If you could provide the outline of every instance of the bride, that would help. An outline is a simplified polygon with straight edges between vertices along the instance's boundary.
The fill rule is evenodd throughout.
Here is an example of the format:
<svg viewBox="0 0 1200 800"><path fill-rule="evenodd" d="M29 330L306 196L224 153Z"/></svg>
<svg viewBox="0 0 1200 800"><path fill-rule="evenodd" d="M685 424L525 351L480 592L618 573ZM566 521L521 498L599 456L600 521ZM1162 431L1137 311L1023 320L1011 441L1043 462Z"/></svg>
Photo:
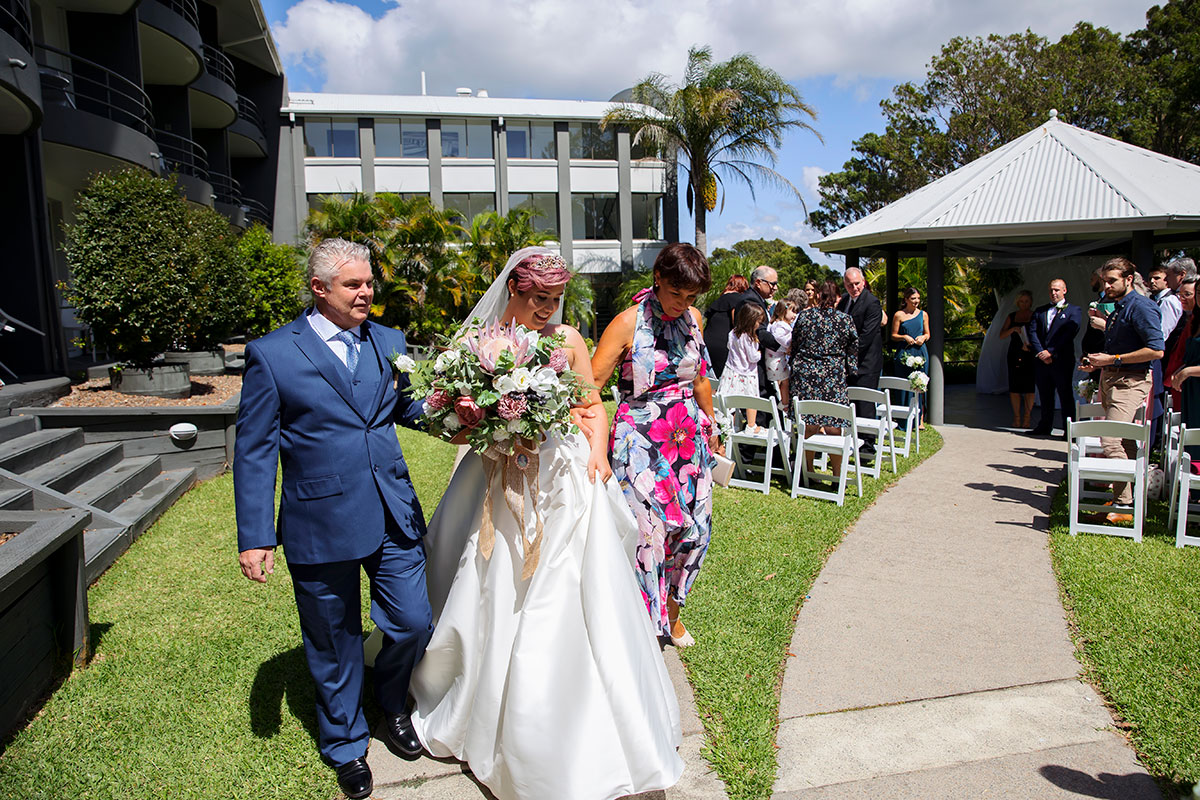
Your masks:
<svg viewBox="0 0 1200 800"><path fill-rule="evenodd" d="M605 412L594 389L583 403L600 418L590 443L580 432L548 439L540 448L537 506L546 526L534 574L522 581L522 525L503 500L491 503L496 543L489 559L477 552L486 482L480 456L471 452L459 465L429 525L427 537L427 583L435 620L434 635L412 678L413 724L424 747L435 756L466 760L473 774L501 800L602 800L669 787L678 780L684 767L676 751L681 739L678 705L631 566L638 528L608 464ZM592 383L588 349L577 329L554 323L570 273L562 259L546 248L532 247L517 251L472 313L485 321L515 322L546 335L565 333L571 369ZM503 497L504 486L496 485L494 497ZM523 524L533 526L531 508Z"/></svg>

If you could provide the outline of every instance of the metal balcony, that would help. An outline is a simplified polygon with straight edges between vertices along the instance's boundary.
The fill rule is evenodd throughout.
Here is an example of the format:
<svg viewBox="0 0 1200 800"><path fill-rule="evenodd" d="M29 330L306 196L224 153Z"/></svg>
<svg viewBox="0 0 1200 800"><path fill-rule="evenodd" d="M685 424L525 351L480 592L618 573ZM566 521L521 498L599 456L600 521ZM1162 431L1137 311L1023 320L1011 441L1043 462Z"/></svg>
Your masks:
<svg viewBox="0 0 1200 800"><path fill-rule="evenodd" d="M93 114L132 129L148 137L153 137L153 116L149 97L138 85L121 75L97 63L47 45L37 45L36 50L44 102L47 107L56 106Z"/></svg>
<svg viewBox="0 0 1200 800"><path fill-rule="evenodd" d="M164 166L169 171L199 179L205 181L209 180L207 153L204 148L192 140L165 130L155 130L155 136Z"/></svg>
<svg viewBox="0 0 1200 800"><path fill-rule="evenodd" d="M27 0L0 0L0 29L11 36L26 52L33 53L34 49L30 11Z"/></svg>
<svg viewBox="0 0 1200 800"><path fill-rule="evenodd" d="M204 44L202 49L206 72L229 86L236 89L236 75L232 62L220 49L208 44Z"/></svg>

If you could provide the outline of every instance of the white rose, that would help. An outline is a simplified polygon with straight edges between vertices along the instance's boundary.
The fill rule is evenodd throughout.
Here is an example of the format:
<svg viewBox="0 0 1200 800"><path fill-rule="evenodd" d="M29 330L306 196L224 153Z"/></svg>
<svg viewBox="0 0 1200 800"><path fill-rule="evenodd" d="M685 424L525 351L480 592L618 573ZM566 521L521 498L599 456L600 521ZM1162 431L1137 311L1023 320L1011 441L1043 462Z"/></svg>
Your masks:
<svg viewBox="0 0 1200 800"><path fill-rule="evenodd" d="M411 372L416 366L416 361L407 355L401 354L396 354L392 360L392 364L395 369L400 372Z"/></svg>
<svg viewBox="0 0 1200 800"><path fill-rule="evenodd" d="M528 391L533 383L533 375L526 367L521 367L514 370L509 377L511 379L513 388L505 393L517 392L518 393Z"/></svg>
<svg viewBox="0 0 1200 800"><path fill-rule="evenodd" d="M518 391L514 379L509 375L499 375L493 379L493 387L499 394L509 394Z"/></svg>
<svg viewBox="0 0 1200 800"><path fill-rule="evenodd" d="M508 422L506 426L507 431L512 434L517 434L521 429L522 423L522 419L515 419Z"/></svg>
<svg viewBox="0 0 1200 800"><path fill-rule="evenodd" d="M558 381L557 373L551 368L547 366L540 368L532 374L532 385L535 391L545 392L553 389Z"/></svg>
<svg viewBox="0 0 1200 800"><path fill-rule="evenodd" d="M492 431L491 436L494 442L500 443L510 439L511 435L506 428L497 428Z"/></svg>
<svg viewBox="0 0 1200 800"><path fill-rule="evenodd" d="M443 428L447 431L452 433L457 431L463 426L455 413L449 413L442 421Z"/></svg>
<svg viewBox="0 0 1200 800"><path fill-rule="evenodd" d="M448 350L442 352L437 358L435 362L435 369L440 372L444 372L452 366L458 363L460 359L460 353L456 350Z"/></svg>

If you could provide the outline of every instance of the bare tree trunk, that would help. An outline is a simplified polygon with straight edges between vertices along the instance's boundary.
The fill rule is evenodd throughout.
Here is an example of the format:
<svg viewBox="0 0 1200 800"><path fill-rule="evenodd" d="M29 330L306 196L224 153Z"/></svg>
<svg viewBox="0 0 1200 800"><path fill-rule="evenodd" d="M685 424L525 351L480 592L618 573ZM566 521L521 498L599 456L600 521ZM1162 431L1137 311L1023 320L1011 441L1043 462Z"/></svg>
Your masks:
<svg viewBox="0 0 1200 800"><path fill-rule="evenodd" d="M693 184L694 207L695 221L695 245L707 258L706 214L707 216L707 211L701 188L697 187Z"/></svg>

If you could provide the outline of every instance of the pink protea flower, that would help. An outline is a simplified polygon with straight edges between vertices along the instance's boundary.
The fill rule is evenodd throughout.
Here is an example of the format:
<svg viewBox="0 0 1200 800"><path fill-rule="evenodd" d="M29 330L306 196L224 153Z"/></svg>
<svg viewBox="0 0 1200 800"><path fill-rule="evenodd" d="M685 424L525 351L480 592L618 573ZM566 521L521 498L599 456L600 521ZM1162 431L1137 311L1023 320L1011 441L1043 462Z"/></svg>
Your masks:
<svg viewBox="0 0 1200 800"><path fill-rule="evenodd" d="M669 464L673 464L678 460L690 461L695 453L695 445L696 425L682 402L671 406L666 415L651 424L648 433L650 439L661 444L660 451Z"/></svg>
<svg viewBox="0 0 1200 800"><path fill-rule="evenodd" d="M528 411L528 405L526 397L520 394L505 394L498 399L497 406L497 412L501 418L510 421L521 418Z"/></svg>
<svg viewBox="0 0 1200 800"><path fill-rule="evenodd" d="M427 396L425 402L428 409L435 411L444 409L450 406L452 401L449 393L441 389L436 389Z"/></svg>
<svg viewBox="0 0 1200 800"><path fill-rule="evenodd" d="M549 365L557 374L561 374L568 370L569 366L569 359L566 350L557 347L551 354L549 358Z"/></svg>

